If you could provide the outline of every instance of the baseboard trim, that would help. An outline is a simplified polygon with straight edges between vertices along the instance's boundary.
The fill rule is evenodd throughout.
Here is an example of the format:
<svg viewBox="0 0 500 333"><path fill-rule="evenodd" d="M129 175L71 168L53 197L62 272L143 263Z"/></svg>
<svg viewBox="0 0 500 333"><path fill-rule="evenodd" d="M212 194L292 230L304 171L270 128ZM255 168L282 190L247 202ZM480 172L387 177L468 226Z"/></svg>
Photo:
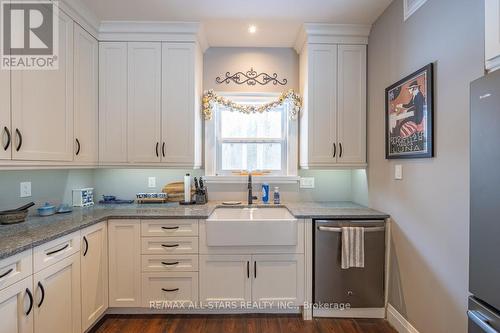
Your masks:
<svg viewBox="0 0 500 333"><path fill-rule="evenodd" d="M419 333L418 330L411 325L391 304L388 304L387 309L387 319L390 324L400 333Z"/></svg>
<svg viewBox="0 0 500 333"><path fill-rule="evenodd" d="M319 317L342 318L385 318L386 313L385 308L353 308L349 309L340 310L330 309L313 309L313 317Z"/></svg>
<svg viewBox="0 0 500 333"><path fill-rule="evenodd" d="M293 309L263 309L259 310L251 309L187 309L183 310L179 309L170 309L160 310L145 308L129 307L131 308L108 308L106 312L107 315L132 315L163 314L196 314L200 315L235 314L301 314L301 308Z"/></svg>

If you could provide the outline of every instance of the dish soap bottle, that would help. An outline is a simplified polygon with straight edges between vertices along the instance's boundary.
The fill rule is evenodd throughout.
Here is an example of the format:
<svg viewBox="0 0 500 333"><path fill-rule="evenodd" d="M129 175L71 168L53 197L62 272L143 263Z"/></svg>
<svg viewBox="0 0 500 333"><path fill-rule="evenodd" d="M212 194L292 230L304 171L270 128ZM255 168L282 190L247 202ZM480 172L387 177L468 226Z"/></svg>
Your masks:
<svg viewBox="0 0 500 333"><path fill-rule="evenodd" d="M279 205L280 203L280 198L279 187L275 187L274 190L274 203L275 205Z"/></svg>

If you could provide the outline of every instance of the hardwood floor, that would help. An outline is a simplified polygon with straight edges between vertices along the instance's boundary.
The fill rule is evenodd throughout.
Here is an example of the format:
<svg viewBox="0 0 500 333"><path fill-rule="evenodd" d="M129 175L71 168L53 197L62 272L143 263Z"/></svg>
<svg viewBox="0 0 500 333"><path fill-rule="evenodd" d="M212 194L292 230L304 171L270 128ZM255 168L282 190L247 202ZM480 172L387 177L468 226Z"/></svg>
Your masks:
<svg viewBox="0 0 500 333"><path fill-rule="evenodd" d="M259 315L132 315L110 315L106 317L93 329L92 333L209 333L337 333L397 333L385 320L377 319L341 319L319 318L309 321L303 321L299 315Z"/></svg>

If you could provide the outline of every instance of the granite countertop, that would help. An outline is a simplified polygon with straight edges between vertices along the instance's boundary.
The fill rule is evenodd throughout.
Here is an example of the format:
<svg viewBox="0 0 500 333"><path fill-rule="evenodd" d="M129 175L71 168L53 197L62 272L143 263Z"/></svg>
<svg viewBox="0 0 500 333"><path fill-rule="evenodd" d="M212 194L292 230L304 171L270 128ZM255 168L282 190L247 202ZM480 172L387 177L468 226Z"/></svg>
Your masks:
<svg viewBox="0 0 500 333"><path fill-rule="evenodd" d="M210 202L205 205L183 206L176 203L158 204L97 205L89 208L75 208L71 214L58 214L46 217L29 216L24 223L12 225L0 225L0 259L5 258L57 238L79 230L96 223L115 218L138 219L151 218L183 218L206 219L217 207L221 206L221 202ZM299 202L295 203L286 203L279 206L286 207L296 218L319 219L383 219L390 216L386 214L351 202ZM254 205L254 207L269 207L269 205Z"/></svg>

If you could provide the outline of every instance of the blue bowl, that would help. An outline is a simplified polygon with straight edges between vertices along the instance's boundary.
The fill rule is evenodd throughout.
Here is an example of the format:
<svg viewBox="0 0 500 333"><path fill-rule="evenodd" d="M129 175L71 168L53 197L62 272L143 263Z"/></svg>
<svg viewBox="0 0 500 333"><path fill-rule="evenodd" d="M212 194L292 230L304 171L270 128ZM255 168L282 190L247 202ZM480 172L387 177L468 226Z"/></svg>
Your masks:
<svg viewBox="0 0 500 333"><path fill-rule="evenodd" d="M42 216L47 216L54 215L56 211L56 207L53 205L48 204L50 203L45 203L45 205L38 208L37 210L39 215Z"/></svg>

